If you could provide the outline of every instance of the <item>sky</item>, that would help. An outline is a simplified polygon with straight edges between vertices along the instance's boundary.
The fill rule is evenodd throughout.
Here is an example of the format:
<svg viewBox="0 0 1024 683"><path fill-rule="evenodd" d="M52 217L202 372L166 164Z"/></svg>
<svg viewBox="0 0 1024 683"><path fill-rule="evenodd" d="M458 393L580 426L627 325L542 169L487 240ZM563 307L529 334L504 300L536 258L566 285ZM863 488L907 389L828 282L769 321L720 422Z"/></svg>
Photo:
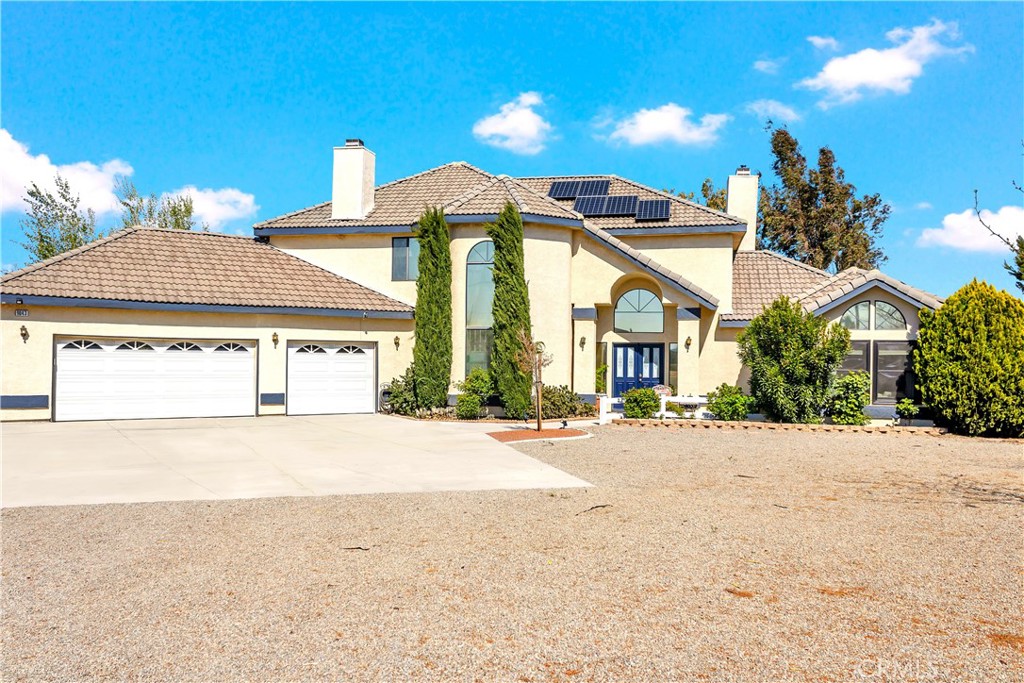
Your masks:
<svg viewBox="0 0 1024 683"><path fill-rule="evenodd" d="M251 234L252 223L331 199L332 147L356 136L375 152L378 183L461 159L498 175L615 173L656 187L697 192L707 176L719 187L740 164L762 172L762 183L774 184L766 120L789 127L811 161L827 145L860 193L879 193L893 208L882 238L887 274L944 297L975 277L1014 292L1002 265L1009 251L979 224L973 210L976 189L985 220L1008 238L1024 232L1024 197L1011 183L1024 184L1024 10L1023 3L500 3L478 4L4 3L0 6L0 221L0 260L5 269L27 263L19 242L28 183L52 187L55 173L65 176L105 230L120 223L114 186L124 176L146 194L189 192L199 218L220 232Z"/></svg>

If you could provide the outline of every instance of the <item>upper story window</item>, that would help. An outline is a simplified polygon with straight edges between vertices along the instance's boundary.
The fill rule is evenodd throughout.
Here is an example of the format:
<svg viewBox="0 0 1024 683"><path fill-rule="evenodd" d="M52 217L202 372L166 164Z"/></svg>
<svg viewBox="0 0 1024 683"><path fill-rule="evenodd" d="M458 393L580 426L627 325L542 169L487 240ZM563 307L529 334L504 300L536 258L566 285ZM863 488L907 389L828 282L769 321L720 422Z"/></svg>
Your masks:
<svg viewBox="0 0 1024 683"><path fill-rule="evenodd" d="M397 237L392 239L392 281L415 281L418 276L419 243L416 237Z"/></svg>
<svg viewBox="0 0 1024 683"><path fill-rule="evenodd" d="M635 289L627 292L619 298L614 311L614 327L616 332L647 333L662 333L664 329L664 313L662 304L658 296L645 289Z"/></svg>
<svg viewBox="0 0 1024 683"><path fill-rule="evenodd" d="M894 306L883 301L875 301L875 329L880 330L903 330L907 328L907 323L902 313Z"/></svg>
<svg viewBox="0 0 1024 683"><path fill-rule="evenodd" d="M852 330L869 330L869 321L870 303L865 301L854 305L847 309L841 318L841 325L847 329Z"/></svg>
<svg viewBox="0 0 1024 683"><path fill-rule="evenodd" d="M492 340L494 283L492 273L494 254L494 244L488 240L477 243L470 251L467 258L466 273L466 374L476 368L487 370L489 366Z"/></svg>

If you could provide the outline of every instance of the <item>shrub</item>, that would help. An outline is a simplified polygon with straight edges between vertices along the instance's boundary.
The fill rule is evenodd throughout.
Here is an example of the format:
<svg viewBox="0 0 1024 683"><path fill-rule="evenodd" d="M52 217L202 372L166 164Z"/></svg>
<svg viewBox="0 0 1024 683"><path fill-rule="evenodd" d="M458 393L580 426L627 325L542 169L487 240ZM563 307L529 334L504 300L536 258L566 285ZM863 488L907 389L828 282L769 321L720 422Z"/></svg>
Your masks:
<svg viewBox="0 0 1024 683"><path fill-rule="evenodd" d="M596 412L594 407L586 402L576 393L572 391L566 386L545 385L542 392L543 400L543 419L560 419L592 416ZM535 403L531 408L529 414L530 419L536 417Z"/></svg>
<svg viewBox="0 0 1024 683"><path fill-rule="evenodd" d="M660 399L653 389L647 388L636 388L628 391L623 394L624 415L626 418L639 419L648 419L652 417L659 411L661 403Z"/></svg>
<svg viewBox="0 0 1024 683"><path fill-rule="evenodd" d="M674 413L681 417L689 417L694 415L699 408L699 404L686 404L675 402L666 402L666 411Z"/></svg>
<svg viewBox="0 0 1024 683"><path fill-rule="evenodd" d="M708 393L708 411L715 415L716 419L728 421L734 421L745 420L750 412L751 398L745 395L740 387L731 385L723 382L719 387Z"/></svg>
<svg viewBox="0 0 1024 683"><path fill-rule="evenodd" d="M464 381L457 383L457 387L461 392L475 395L480 398L482 404L486 404L487 400L494 394L494 389L491 377L488 372L480 368L475 368L469 374Z"/></svg>
<svg viewBox="0 0 1024 683"><path fill-rule="evenodd" d="M596 368L595 375L595 390L597 394L607 394L607 378L608 364L601 364Z"/></svg>
<svg viewBox="0 0 1024 683"><path fill-rule="evenodd" d="M923 403L931 409L936 423L960 434L999 437L1024 437L1024 302L983 282L975 280L954 293L936 312L922 310L917 348L914 352L914 366Z"/></svg>
<svg viewBox="0 0 1024 683"><path fill-rule="evenodd" d="M452 270L449 229L441 209L433 208L426 210L420 218L416 230L420 248L416 286L417 292L415 315L415 338L413 357L416 372L415 393L418 408L430 409L446 407L452 364Z"/></svg>
<svg viewBox="0 0 1024 683"><path fill-rule="evenodd" d="M456 400L455 413L459 419L475 419L479 418L482 405L482 400L477 394L471 393L463 393L458 395Z"/></svg>
<svg viewBox="0 0 1024 683"><path fill-rule="evenodd" d="M413 388L415 373L412 363L403 375L392 380L389 387L390 397L384 409L388 412L409 416L416 415L418 404Z"/></svg>
<svg viewBox="0 0 1024 683"><path fill-rule="evenodd" d="M769 420L792 423L819 422L828 398L835 371L849 350L849 332L840 326L807 312L795 301L781 296L755 318L738 336L739 356L751 372L751 392L758 407Z"/></svg>
<svg viewBox="0 0 1024 683"><path fill-rule="evenodd" d="M898 420L908 422L918 416L920 411L920 407L914 403L910 398L904 398L897 402L895 409L895 415Z"/></svg>
<svg viewBox="0 0 1024 683"><path fill-rule="evenodd" d="M870 403L870 389L871 383L870 376L865 372L852 372L836 380L833 389L830 399L828 412L834 424L845 425L863 425L868 423L868 417L864 412L864 408Z"/></svg>

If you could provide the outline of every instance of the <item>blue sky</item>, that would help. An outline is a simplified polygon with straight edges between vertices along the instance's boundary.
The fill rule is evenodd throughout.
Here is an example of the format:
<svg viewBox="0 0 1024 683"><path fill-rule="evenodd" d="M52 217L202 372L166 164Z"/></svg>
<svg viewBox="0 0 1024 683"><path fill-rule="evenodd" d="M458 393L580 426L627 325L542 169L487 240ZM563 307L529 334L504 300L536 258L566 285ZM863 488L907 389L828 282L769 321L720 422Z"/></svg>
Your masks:
<svg viewBox="0 0 1024 683"><path fill-rule="evenodd" d="M0 153L3 157L2 261L6 266L26 261L19 240L23 188L31 179L44 184L60 169L108 228L118 219L110 188L116 175L128 175L144 192L190 191L202 216L218 230L247 232L253 222L330 199L331 147L359 136L376 152L379 183L454 160L466 160L496 174L618 173L660 188L697 190L706 176L720 185L739 164L748 164L773 183L765 117L787 124L811 159L827 144L861 192L879 192L894 208L885 229L886 273L945 296L975 276L1010 290L1010 280L1000 267L1007 254L970 215L976 187L991 221L1008 235L1024 229L1022 198L1010 181L1024 182L1024 7L1021 3L677 4L216 4L2 4L0 123Z"/></svg>

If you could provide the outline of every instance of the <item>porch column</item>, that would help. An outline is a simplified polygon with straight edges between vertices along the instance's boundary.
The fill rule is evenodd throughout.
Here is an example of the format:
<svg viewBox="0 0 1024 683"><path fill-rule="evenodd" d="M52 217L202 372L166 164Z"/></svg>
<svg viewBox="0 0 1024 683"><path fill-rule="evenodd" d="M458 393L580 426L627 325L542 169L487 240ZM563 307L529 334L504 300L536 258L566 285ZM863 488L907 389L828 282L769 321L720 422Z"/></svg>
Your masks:
<svg viewBox="0 0 1024 683"><path fill-rule="evenodd" d="M573 307L573 390L587 400L592 398L595 393L595 387L597 328L597 313L596 308L587 308Z"/></svg>
<svg viewBox="0 0 1024 683"><path fill-rule="evenodd" d="M700 385L699 369L700 341L700 308L690 308L678 307L677 312L678 367L677 371L678 383L677 392L681 395L689 395L696 394ZM688 348L686 342L688 338L691 342Z"/></svg>

